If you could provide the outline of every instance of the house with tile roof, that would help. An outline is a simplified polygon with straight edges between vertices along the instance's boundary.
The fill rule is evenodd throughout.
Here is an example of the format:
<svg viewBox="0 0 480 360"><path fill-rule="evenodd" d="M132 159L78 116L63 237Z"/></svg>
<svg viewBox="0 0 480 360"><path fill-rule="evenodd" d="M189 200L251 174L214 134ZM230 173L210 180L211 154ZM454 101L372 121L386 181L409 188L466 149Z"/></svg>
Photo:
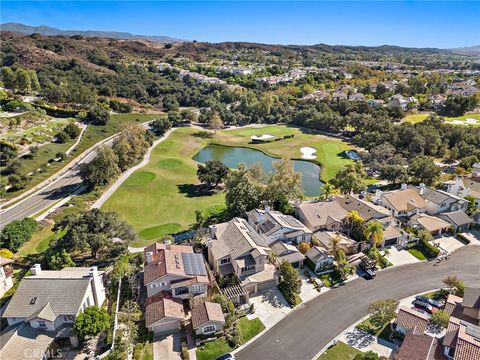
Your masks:
<svg viewBox="0 0 480 360"><path fill-rule="evenodd" d="M433 236L437 236L447 232L452 227L450 223L444 220L439 217L433 216L423 213L419 214L414 214L407 222L410 227L417 229L429 231Z"/></svg>
<svg viewBox="0 0 480 360"><path fill-rule="evenodd" d="M301 242L309 242L311 239L312 231L297 219L290 215L285 215L278 211L273 211L266 205L265 210L259 209L252 210L247 213L248 219L248 223L256 230L259 235L265 239L268 245L269 245L278 240L291 244L297 244Z"/></svg>
<svg viewBox="0 0 480 360"><path fill-rule="evenodd" d="M480 358L480 288L465 287L464 292L463 298L450 294L446 300L445 310L450 316L446 334L442 340L443 352L448 359L459 360L471 360Z"/></svg>
<svg viewBox="0 0 480 360"><path fill-rule="evenodd" d="M211 238L208 242L208 260L215 273L221 276L235 276L239 281L241 286L249 293L255 293L259 290L277 285L278 281L278 274L274 265L268 263L268 255L271 251L265 239L259 235L245 219L239 218L234 218L228 222L210 226Z"/></svg>
<svg viewBox="0 0 480 360"><path fill-rule="evenodd" d="M393 328L401 334L406 335L408 331L414 332L417 334L423 334L427 329L428 325L430 321L430 316L426 314L420 312L414 309L404 306L400 306L396 319L393 322Z"/></svg>
<svg viewBox="0 0 480 360"><path fill-rule="evenodd" d="M409 217L419 213L425 213L427 210L427 203L425 200L416 189L408 187L403 183L401 189L385 192L377 190L374 197L373 202L382 206L390 210L395 217Z"/></svg>
<svg viewBox="0 0 480 360"><path fill-rule="evenodd" d="M446 360L446 359L442 352L442 347L440 341L436 338L425 334L415 333L414 331L408 330L400 347L396 350L392 352L391 359L394 360Z"/></svg>
<svg viewBox="0 0 480 360"><path fill-rule="evenodd" d="M191 314L191 319L192 327L196 335L206 335L214 333L218 331L222 330L225 323L225 318L222 309L221 305L218 303L206 301L195 302L192 307Z"/></svg>
<svg viewBox="0 0 480 360"><path fill-rule="evenodd" d="M435 215L446 212L461 211L467 210L468 202L462 198L445 191L431 188L427 187L423 184L420 184L419 187L410 187L413 189L417 190L420 196L422 196L425 201L427 205L427 214L431 215Z"/></svg>
<svg viewBox="0 0 480 360"><path fill-rule="evenodd" d="M145 314L145 327L157 334L174 331L180 329L182 322L186 319L186 315L184 311L183 301L181 299L172 297L170 293L162 291L146 299Z"/></svg>
<svg viewBox="0 0 480 360"><path fill-rule="evenodd" d="M314 246L304 255L307 259L308 266L317 274L318 274L327 269L332 267L334 263L334 258L329 254L325 248L318 246Z"/></svg>
<svg viewBox="0 0 480 360"><path fill-rule="evenodd" d="M269 245L271 249L276 255L276 261L278 265L285 261L289 262L294 268L298 268L304 264L305 256L300 252L298 248L292 245L279 240Z"/></svg>
<svg viewBox="0 0 480 360"><path fill-rule="evenodd" d="M209 280L203 256L194 252L191 246L163 244L157 242L152 244L144 249L144 284L147 289L147 297L152 296L163 291L170 293L174 297L184 299L199 296L206 296L209 284Z"/></svg>
<svg viewBox="0 0 480 360"><path fill-rule="evenodd" d="M473 219L468 216L463 210L458 210L456 211L448 212L437 215L439 216L437 217L451 224L455 232L462 232L468 230L473 222Z"/></svg>
<svg viewBox="0 0 480 360"><path fill-rule="evenodd" d="M26 355L24 349L37 349L35 353L28 357L32 359L41 359L55 338L68 338L73 346L77 345L78 341L72 330L76 317L91 305L101 307L105 300L104 271L98 271L97 267L80 267L76 268L68 267L61 270L49 271L43 271L38 263L31 268L32 275L23 278L13 296L6 307L2 317L6 319L9 326L5 330L0 339L2 346L0 353L0 359L23 359Z"/></svg>

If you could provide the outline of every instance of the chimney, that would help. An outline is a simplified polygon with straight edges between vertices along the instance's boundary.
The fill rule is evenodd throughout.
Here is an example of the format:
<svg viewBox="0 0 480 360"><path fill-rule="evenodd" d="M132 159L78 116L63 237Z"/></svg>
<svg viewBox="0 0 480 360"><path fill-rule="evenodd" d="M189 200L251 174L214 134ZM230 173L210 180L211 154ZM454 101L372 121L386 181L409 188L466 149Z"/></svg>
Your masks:
<svg viewBox="0 0 480 360"><path fill-rule="evenodd" d="M103 303L105 300L105 290L100 276L98 272L98 268L94 265L90 270L89 275L92 280L91 285L92 283L92 289L94 296L95 305L99 307L101 307Z"/></svg>
<svg viewBox="0 0 480 360"><path fill-rule="evenodd" d="M211 227L210 225L211 237L212 239L216 239L217 227L216 225L212 225Z"/></svg>
<svg viewBox="0 0 480 360"><path fill-rule="evenodd" d="M30 269L33 276L39 276L42 272L41 265L39 264L34 264L32 268Z"/></svg>
<svg viewBox="0 0 480 360"><path fill-rule="evenodd" d="M148 265L149 264L153 261L153 253L154 252L150 251L145 254L146 259L145 257L145 260Z"/></svg>
<svg viewBox="0 0 480 360"><path fill-rule="evenodd" d="M267 205L265 207L265 213L271 212L270 211L270 207L271 206Z"/></svg>
<svg viewBox="0 0 480 360"><path fill-rule="evenodd" d="M419 188L420 192L419 190L420 195L423 195L425 191L426 187L427 186L423 183L421 183L419 184Z"/></svg>
<svg viewBox="0 0 480 360"><path fill-rule="evenodd" d="M294 206L295 208L299 208L301 204L301 201L299 200L295 200L294 202Z"/></svg>
<svg viewBox="0 0 480 360"><path fill-rule="evenodd" d="M406 190L407 188L407 184L406 183L402 183L401 186L401 190Z"/></svg>

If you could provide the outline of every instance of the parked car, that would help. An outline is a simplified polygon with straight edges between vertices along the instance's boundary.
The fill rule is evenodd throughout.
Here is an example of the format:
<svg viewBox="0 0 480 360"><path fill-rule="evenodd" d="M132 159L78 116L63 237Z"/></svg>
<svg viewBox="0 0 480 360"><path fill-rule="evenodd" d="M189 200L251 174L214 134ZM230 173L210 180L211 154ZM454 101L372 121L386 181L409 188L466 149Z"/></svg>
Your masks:
<svg viewBox="0 0 480 360"><path fill-rule="evenodd" d="M427 310L426 311L431 314L432 314L438 311L438 309L427 302L418 300L414 300L412 304L421 309Z"/></svg>
<svg viewBox="0 0 480 360"><path fill-rule="evenodd" d="M439 309L443 308L443 306L445 305L440 302L428 297L420 295L419 295L414 298L417 300L428 303L433 306Z"/></svg>
<svg viewBox="0 0 480 360"><path fill-rule="evenodd" d="M365 274L365 278L369 279L373 279L376 275L374 269L375 271L376 266L375 262L371 259L367 257L363 257L359 265L362 270L364 270Z"/></svg>
<svg viewBox="0 0 480 360"><path fill-rule="evenodd" d="M215 360L235 360L235 356L234 355L230 353L225 353L227 354L224 354L216 358L218 359Z"/></svg>

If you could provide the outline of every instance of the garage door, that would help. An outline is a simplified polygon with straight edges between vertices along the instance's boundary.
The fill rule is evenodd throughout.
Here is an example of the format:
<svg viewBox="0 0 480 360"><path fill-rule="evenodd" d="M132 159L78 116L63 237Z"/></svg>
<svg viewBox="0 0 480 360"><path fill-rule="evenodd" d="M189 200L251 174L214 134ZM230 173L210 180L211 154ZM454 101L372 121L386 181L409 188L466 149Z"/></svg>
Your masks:
<svg viewBox="0 0 480 360"><path fill-rule="evenodd" d="M394 238L386 240L385 241L385 246L395 245L397 242L398 238Z"/></svg>
<svg viewBox="0 0 480 360"><path fill-rule="evenodd" d="M180 327L180 321L176 320L175 321L171 321L163 323L160 323L154 326L153 329L154 333L156 334L174 331L179 329Z"/></svg>

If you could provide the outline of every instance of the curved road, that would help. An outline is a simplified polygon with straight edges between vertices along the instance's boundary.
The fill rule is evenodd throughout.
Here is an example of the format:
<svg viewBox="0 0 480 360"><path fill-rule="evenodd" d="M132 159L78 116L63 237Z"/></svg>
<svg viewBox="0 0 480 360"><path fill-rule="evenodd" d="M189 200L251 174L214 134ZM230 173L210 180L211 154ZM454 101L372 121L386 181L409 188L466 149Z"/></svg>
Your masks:
<svg viewBox="0 0 480 360"><path fill-rule="evenodd" d="M19 220L26 217L30 217L38 213L54 204L58 201L68 196L83 183L79 173L79 164L91 162L96 156L96 150L99 145L104 145L111 146L117 134L107 140L103 140L91 147L89 152L76 164L63 175L47 185L43 188L28 196L0 212L0 228L2 228L13 220ZM145 128L149 128L149 122L141 124Z"/></svg>
<svg viewBox="0 0 480 360"><path fill-rule="evenodd" d="M246 347L235 354L237 360L249 360L253 359L272 360L309 360L315 358L316 354L340 333L367 314L369 301L388 298L402 299L418 293L443 286L442 279L449 275L456 275L471 286L480 286L480 246L466 246L453 253L448 261L443 261L436 267L433 262L425 262L393 268L379 272L373 280L368 281L360 278L323 294L292 312L263 335Z"/></svg>

